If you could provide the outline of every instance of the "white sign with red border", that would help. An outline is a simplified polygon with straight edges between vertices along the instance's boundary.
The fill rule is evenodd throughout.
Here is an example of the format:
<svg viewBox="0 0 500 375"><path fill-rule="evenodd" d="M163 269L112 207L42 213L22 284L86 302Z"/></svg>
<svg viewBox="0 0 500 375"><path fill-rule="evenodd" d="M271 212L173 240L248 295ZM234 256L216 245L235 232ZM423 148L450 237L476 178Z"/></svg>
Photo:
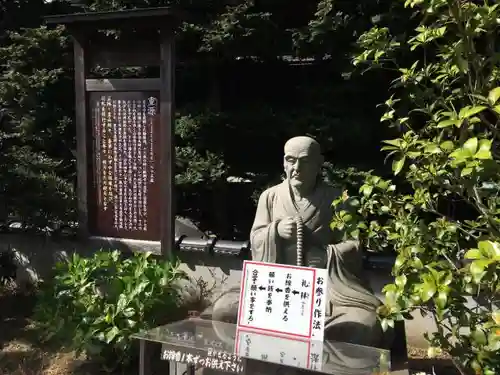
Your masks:
<svg viewBox="0 0 500 375"><path fill-rule="evenodd" d="M303 339L311 339L323 341L324 334L325 297L328 278L326 269L320 269L271 263L248 261L244 261L241 284L238 318L238 328L287 336Z"/></svg>

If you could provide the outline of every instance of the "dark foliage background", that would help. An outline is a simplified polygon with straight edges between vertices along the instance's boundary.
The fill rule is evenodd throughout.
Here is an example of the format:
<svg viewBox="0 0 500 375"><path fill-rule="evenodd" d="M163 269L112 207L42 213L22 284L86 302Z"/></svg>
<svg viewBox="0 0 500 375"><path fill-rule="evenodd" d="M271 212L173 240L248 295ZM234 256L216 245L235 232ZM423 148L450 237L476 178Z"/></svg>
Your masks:
<svg viewBox="0 0 500 375"><path fill-rule="evenodd" d="M336 1L286 2L282 0L203 1L94 0L78 2L87 11L177 5L191 14L189 21L183 23L178 35L177 100L177 213L191 218L207 229L227 238L246 238L253 216L255 198L260 191L280 179L283 142L293 135L310 134L321 142L332 171L329 176L338 185L355 184L360 171L384 169L379 150L380 140L387 138L387 130L379 122L381 112L376 106L386 98L390 75L374 74L354 75L350 73L350 58L356 38L376 22L392 22L397 28L398 18L391 1ZM27 229L36 230L63 225L75 219L75 145L72 43L63 27L51 29L43 26L43 16L77 11L67 2L18 1L7 0L0 3L0 106L2 118L0 125L0 219L16 218L22 221ZM243 177L252 181L246 184L228 183L229 176ZM126 70L111 72L114 76L148 73L145 69L139 73ZM110 75L101 71L94 74ZM392 13L390 18L381 15Z"/></svg>

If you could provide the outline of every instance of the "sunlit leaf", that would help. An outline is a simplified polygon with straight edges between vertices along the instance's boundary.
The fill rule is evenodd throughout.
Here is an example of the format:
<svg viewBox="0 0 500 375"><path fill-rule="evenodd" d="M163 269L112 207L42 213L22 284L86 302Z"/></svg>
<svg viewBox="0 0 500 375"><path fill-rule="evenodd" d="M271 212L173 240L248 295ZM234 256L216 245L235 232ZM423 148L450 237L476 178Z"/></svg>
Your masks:
<svg viewBox="0 0 500 375"><path fill-rule="evenodd" d="M500 310L495 310L497 311L492 312L492 318L495 323L496 324L500 326Z"/></svg>
<svg viewBox="0 0 500 375"><path fill-rule="evenodd" d="M480 250L478 249L469 249L464 256L465 259L479 259L483 258L483 257Z"/></svg>
<svg viewBox="0 0 500 375"><path fill-rule="evenodd" d="M489 92L488 99L490 105L495 105L498 100L500 97L500 87L496 87Z"/></svg>
<svg viewBox="0 0 500 375"><path fill-rule="evenodd" d="M481 112L487 108L486 106L467 106L463 108L462 108L459 113L459 118L462 119L466 119L476 114Z"/></svg>
<svg viewBox="0 0 500 375"><path fill-rule="evenodd" d="M405 157L403 156L398 159L394 160L392 164L392 169L394 174L397 175L399 174L404 166L405 162Z"/></svg>
<svg viewBox="0 0 500 375"><path fill-rule="evenodd" d="M480 241L478 244L479 249L481 253L484 257L492 258L500 256L500 247L499 243L485 240L487 241Z"/></svg>
<svg viewBox="0 0 500 375"><path fill-rule="evenodd" d="M463 168L460 174L463 178L464 177L471 175L474 171L474 168L468 167L464 167L466 168Z"/></svg>
<svg viewBox="0 0 500 375"><path fill-rule="evenodd" d="M483 160L492 159L491 150L490 152L492 140L483 139L479 141L479 150L474 154L474 158Z"/></svg>
<svg viewBox="0 0 500 375"><path fill-rule="evenodd" d="M441 149L448 151L452 150L454 147L454 143L451 141L445 141L440 144Z"/></svg>
<svg viewBox="0 0 500 375"><path fill-rule="evenodd" d="M406 285L407 281L407 277L404 275L400 275L395 278L395 283L399 288L403 288Z"/></svg>
<svg viewBox="0 0 500 375"><path fill-rule="evenodd" d="M450 126L454 126L458 127L461 125L462 121L463 120L457 119L447 119L449 120L444 120L438 123L437 126L439 128L445 128Z"/></svg>
<svg viewBox="0 0 500 375"><path fill-rule="evenodd" d="M485 268L489 266L490 265L492 261L484 259L479 259L481 260L476 260L472 262L470 266L470 270L471 274L476 275L478 275L484 272Z"/></svg>
<svg viewBox="0 0 500 375"><path fill-rule="evenodd" d="M422 301L425 302L429 301L436 293L437 289L435 283L429 280L427 280L423 283L422 287L421 296Z"/></svg>
<svg viewBox="0 0 500 375"><path fill-rule="evenodd" d="M427 145L426 145L424 149L425 152L428 153L432 154L436 154L441 152L441 150L437 144L432 143Z"/></svg>
<svg viewBox="0 0 500 375"><path fill-rule="evenodd" d="M463 148L463 149L468 151L471 156L475 154L477 152L478 146L478 139L475 137L469 139L464 143Z"/></svg>
<svg viewBox="0 0 500 375"><path fill-rule="evenodd" d="M394 146L398 148L401 146L402 140L400 139L395 139L391 140L384 140L383 143Z"/></svg>

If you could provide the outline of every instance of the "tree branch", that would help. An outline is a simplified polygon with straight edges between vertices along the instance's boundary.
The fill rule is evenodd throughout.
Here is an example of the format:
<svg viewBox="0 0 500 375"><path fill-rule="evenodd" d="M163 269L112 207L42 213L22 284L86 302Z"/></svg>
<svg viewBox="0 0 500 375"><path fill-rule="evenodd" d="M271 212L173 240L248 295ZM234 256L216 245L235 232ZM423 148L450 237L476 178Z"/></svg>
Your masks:
<svg viewBox="0 0 500 375"><path fill-rule="evenodd" d="M484 204L477 188L477 186L473 186L468 189L470 197L472 198L478 211L486 218L491 229L495 236L500 236L500 231L496 224L491 217L489 210Z"/></svg>

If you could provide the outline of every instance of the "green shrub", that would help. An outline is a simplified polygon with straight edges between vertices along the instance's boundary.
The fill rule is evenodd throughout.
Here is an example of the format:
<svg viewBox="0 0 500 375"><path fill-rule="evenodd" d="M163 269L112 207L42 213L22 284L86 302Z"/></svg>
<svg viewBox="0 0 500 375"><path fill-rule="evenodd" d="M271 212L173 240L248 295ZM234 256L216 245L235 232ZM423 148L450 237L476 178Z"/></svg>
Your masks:
<svg viewBox="0 0 500 375"><path fill-rule="evenodd" d="M411 319L410 313L417 311L434 318L437 330L425 335L429 342L429 355L443 351L449 353L461 367L476 374L489 375L500 374L500 188L500 96L498 59L500 4L452 0L408 0L403 4L407 9L408 22L419 22L413 33L376 25L358 38L359 52L353 63L372 69L388 68L394 78L381 120L390 124L396 137L385 141L382 150L387 151L395 178L391 180L373 175L368 176L356 195L347 200L347 194L333 204L337 209L331 226L349 238L357 238L372 249L394 249L397 255L393 269L394 283L384 286L385 304L380 310L382 327L394 326L394 320Z"/></svg>
<svg viewBox="0 0 500 375"><path fill-rule="evenodd" d="M133 356L131 335L143 329L148 329L172 320L179 303L180 296L177 282L186 278L185 273L178 269L178 264L158 260L148 254L136 254L126 259L119 251L100 251L90 258L85 258L75 254L67 261L56 264L54 278L41 289L35 312L35 320L42 333L43 340L50 340L69 347L93 360L100 362L109 367L127 363Z"/></svg>
<svg viewBox="0 0 500 375"><path fill-rule="evenodd" d="M363 185L365 177L371 173L367 170L354 166L348 167L344 167L332 164L331 162L324 162L322 170L323 179L327 184L339 189L344 189L350 192L352 191L354 192L358 190L361 185Z"/></svg>

